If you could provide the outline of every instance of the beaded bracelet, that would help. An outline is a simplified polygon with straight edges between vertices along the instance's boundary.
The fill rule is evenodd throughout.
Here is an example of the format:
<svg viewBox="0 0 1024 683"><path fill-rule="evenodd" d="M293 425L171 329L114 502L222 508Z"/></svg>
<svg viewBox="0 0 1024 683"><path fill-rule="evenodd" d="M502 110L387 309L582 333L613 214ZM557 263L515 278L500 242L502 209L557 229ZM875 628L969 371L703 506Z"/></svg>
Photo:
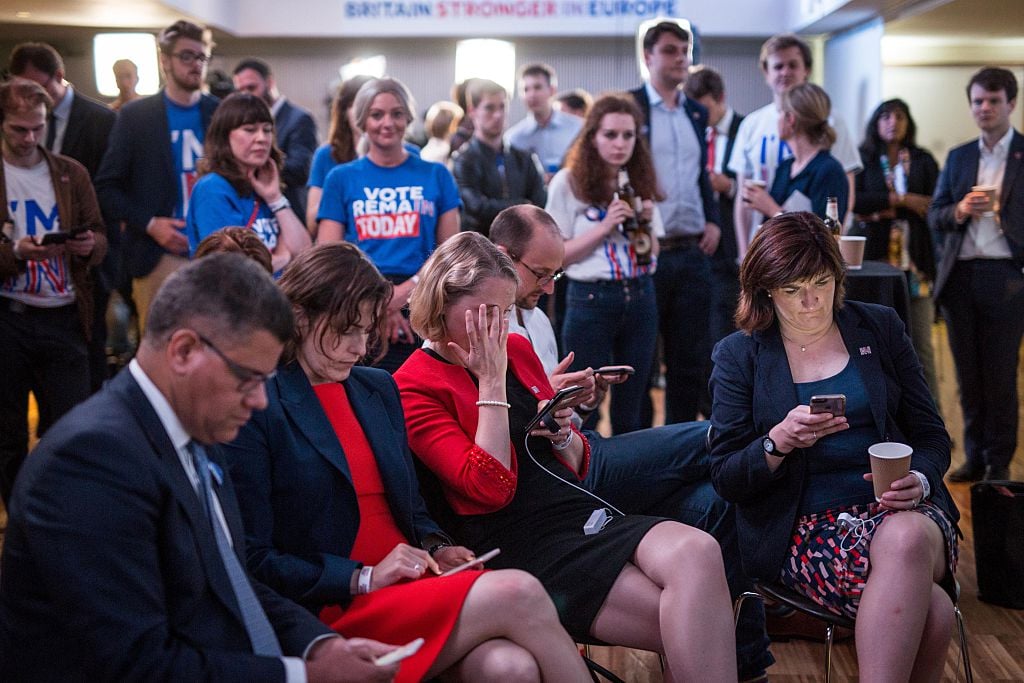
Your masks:
<svg viewBox="0 0 1024 683"><path fill-rule="evenodd" d="M486 400L478 400L476 403L477 406L485 406L500 407L510 409L512 404L504 401Z"/></svg>
<svg viewBox="0 0 1024 683"><path fill-rule="evenodd" d="M571 429L564 441L558 444L552 444L552 448L560 451L564 450L568 448L572 442L574 438L574 433Z"/></svg>
<svg viewBox="0 0 1024 683"><path fill-rule="evenodd" d="M429 547L427 551L430 556L433 557L435 553L444 548L448 547L452 547L451 543L445 541L441 541Z"/></svg>
<svg viewBox="0 0 1024 683"><path fill-rule="evenodd" d="M371 590L371 585L373 569L373 566L363 566L360 570L357 586L357 595L363 595L368 594Z"/></svg>

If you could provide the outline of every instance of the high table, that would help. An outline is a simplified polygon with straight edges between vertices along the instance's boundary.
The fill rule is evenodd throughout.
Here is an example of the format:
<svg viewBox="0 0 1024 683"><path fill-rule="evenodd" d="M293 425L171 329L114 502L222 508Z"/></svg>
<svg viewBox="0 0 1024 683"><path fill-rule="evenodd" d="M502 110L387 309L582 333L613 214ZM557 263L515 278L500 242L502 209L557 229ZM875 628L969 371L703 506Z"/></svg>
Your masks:
<svg viewBox="0 0 1024 683"><path fill-rule="evenodd" d="M864 261L861 270L847 270L846 287L846 299L885 305L894 309L902 319L909 334L911 327L909 290L904 272L887 263L876 261Z"/></svg>

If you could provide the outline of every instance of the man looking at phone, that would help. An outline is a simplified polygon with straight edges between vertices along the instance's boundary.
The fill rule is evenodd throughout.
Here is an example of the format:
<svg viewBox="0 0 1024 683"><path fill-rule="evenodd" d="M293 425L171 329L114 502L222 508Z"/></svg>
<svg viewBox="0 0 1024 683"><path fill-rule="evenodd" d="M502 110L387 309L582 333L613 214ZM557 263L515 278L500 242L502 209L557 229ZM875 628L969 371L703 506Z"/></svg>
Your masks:
<svg viewBox="0 0 1024 683"><path fill-rule="evenodd" d="M0 134L3 162L0 172L3 230L0 240L0 378L0 497L8 504L15 477L28 451L28 393L33 389L39 406L39 435L58 418L90 395L89 368L86 344L92 323L92 286L87 269L102 261L107 246L103 222L87 170L69 157L51 154L43 146L52 100L40 84L19 77L0 83Z"/></svg>
<svg viewBox="0 0 1024 683"><path fill-rule="evenodd" d="M750 586L742 573L731 506L718 496L711 485L706 444L708 422L683 422L606 438L593 431L584 432L590 445L590 465L583 486L628 514L649 514L665 516L712 533L720 543L731 592L735 597ZM631 381L628 365L617 374L614 368L588 368L575 372L566 372L573 359L572 351L559 363L553 329L547 315L536 305L541 296L552 292L555 281L561 276L565 245L555 220L545 211L532 205L519 205L502 210L491 225L490 238L515 263L520 281L508 332L528 337L555 389L577 385L585 388L577 394L576 411L598 408L609 384ZM759 603L745 608L737 629L737 657L740 680L757 680L774 660L767 649L763 610Z"/></svg>

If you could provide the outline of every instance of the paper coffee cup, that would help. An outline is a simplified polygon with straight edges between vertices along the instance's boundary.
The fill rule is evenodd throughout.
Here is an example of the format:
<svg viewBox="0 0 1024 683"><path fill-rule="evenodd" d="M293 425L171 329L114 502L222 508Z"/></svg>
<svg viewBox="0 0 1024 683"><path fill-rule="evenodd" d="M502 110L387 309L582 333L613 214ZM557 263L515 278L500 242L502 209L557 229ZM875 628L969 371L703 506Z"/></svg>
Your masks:
<svg viewBox="0 0 1024 683"><path fill-rule="evenodd" d="M841 255L849 270L858 270L862 268L866 242L866 236L861 236L845 235L839 237L839 242L838 244Z"/></svg>
<svg viewBox="0 0 1024 683"><path fill-rule="evenodd" d="M972 187L972 192L984 192L988 197L991 209L990 211L986 211L984 215L989 216L993 216L997 205L997 195L998 189L996 186L986 185L976 185Z"/></svg>
<svg viewBox="0 0 1024 683"><path fill-rule="evenodd" d="M744 181L748 184L759 187L766 190L767 184L765 180L751 178Z"/></svg>
<svg viewBox="0 0 1024 683"><path fill-rule="evenodd" d="M891 489L891 483L904 477L909 473L911 456L914 450L908 445L896 442L884 442L874 444L868 448L875 498L880 502L882 494Z"/></svg>

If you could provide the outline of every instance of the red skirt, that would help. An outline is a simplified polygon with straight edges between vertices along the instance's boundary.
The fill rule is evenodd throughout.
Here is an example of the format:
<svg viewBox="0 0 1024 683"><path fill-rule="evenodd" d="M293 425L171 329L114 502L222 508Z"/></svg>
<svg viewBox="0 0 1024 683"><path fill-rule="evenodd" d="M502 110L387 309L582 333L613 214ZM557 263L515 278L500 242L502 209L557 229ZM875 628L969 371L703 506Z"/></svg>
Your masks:
<svg viewBox="0 0 1024 683"><path fill-rule="evenodd" d="M320 620L345 637L361 637L380 641L388 644L401 645L420 637L426 641L417 653L402 662L396 680L400 683L412 683L423 679L441 651L456 623L466 597L472 585L484 572L479 570L467 570L449 577L427 577L411 582L395 584L364 595L356 596L347 607L327 606L320 613Z"/></svg>

